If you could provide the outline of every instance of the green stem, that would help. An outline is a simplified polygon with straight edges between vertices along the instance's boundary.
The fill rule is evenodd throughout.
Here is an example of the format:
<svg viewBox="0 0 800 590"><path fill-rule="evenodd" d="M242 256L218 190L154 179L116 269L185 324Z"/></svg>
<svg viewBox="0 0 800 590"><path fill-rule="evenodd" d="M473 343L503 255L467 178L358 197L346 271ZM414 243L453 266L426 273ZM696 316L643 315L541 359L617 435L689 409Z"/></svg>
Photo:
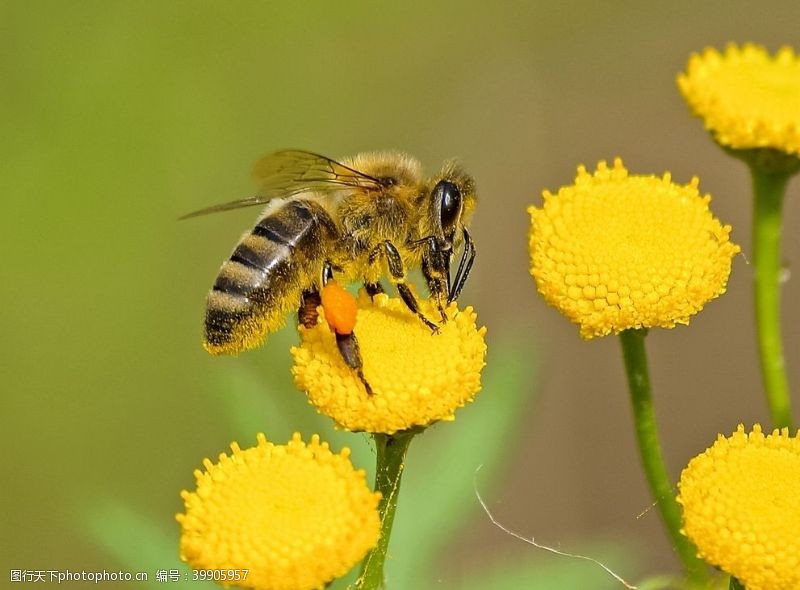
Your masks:
<svg viewBox="0 0 800 590"><path fill-rule="evenodd" d="M671 541L684 567L686 575L694 588L704 586L708 580L708 574L705 565L697 556L697 551L693 544L681 532L681 511L676 499L661 452L655 417L644 340L647 330L626 330L621 333L620 337L630 392L640 456L652 495L655 500Z"/></svg>
<svg viewBox="0 0 800 590"><path fill-rule="evenodd" d="M791 173L783 171L766 171L751 164L754 198L753 223L753 260L755 276L754 289L754 298L762 376L772 420L774 427L793 427L790 397L782 347L780 319L780 285L781 263L780 246L783 198Z"/></svg>
<svg viewBox="0 0 800 590"><path fill-rule="evenodd" d="M384 569L396 508L405 458L410 443L416 432L404 432L391 435L375 433L373 437L375 441L377 454L376 463L375 491L380 491L382 495L379 505L379 512L381 520L381 531L377 545L364 559L360 576L355 587L360 590L376 590L384 587Z"/></svg>
<svg viewBox="0 0 800 590"><path fill-rule="evenodd" d="M729 589L727 590L746 590L745 586L738 580L733 576L730 576Z"/></svg>

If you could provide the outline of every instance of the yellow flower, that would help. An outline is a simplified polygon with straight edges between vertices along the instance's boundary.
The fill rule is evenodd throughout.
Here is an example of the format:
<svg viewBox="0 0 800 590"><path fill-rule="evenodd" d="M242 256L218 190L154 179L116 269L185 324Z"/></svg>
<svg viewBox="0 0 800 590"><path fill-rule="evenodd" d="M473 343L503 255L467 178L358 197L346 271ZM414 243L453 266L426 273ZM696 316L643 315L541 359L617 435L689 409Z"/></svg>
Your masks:
<svg viewBox="0 0 800 590"><path fill-rule="evenodd" d="M354 470L349 458L350 451L346 448L336 455L315 435L307 445L297 433L287 445L274 445L259 433L257 446L243 450L234 442L231 456L221 455L217 464L204 460L205 473L196 469L197 491L182 491L186 512L176 517L182 527L181 558L197 570L249 570L245 579L226 582L241 587L263 590L308 590L321 588L333 579L344 575L376 544L379 533L378 501L381 495L368 490L364 470Z"/></svg>
<svg viewBox="0 0 800 590"><path fill-rule="evenodd" d="M322 306L318 323L312 330L300 327L301 345L292 349L294 360L293 374L298 388L307 393L310 402L320 412L330 417L341 427L348 430L390 434L415 427L423 427L439 420L452 420L456 409L471 401L480 388L480 377L486 350L484 339L486 328L476 328L476 314L470 306L460 312L454 303L445 310L449 319L435 334L399 299L380 294L371 299L362 292L359 297L355 330L363 362L363 373L373 392L369 395L355 372L345 364L337 347L335 336L325 320ZM421 310L430 318L438 316L430 302L420 301Z"/></svg>
<svg viewBox="0 0 800 590"><path fill-rule="evenodd" d="M700 557L739 579L748 590L800 590L800 459L800 438L790 436L787 428L765 436L758 424L749 435L740 424L737 430L729 439L719 435L713 446L691 460L681 475L678 502L683 505L684 533L697 545Z"/></svg>
<svg viewBox="0 0 800 590"><path fill-rule="evenodd" d="M532 275L546 301L579 326L581 336L587 339L632 328L667 327L688 323L690 316L701 310L704 304L724 292L733 256L740 248L729 241L730 226L723 226L709 211L710 196L700 196L696 177L687 185L672 184L669 172L662 177L629 175L619 158L611 169L602 161L593 176L581 165L574 185L561 188L555 195L545 190L543 208L530 207L531 229L529 236Z"/></svg>
<svg viewBox="0 0 800 590"><path fill-rule="evenodd" d="M750 44L739 47L730 43L723 54L712 48L706 48L702 54L694 54L690 57L686 73L679 74L677 80L680 90L693 112L704 120L705 125L720 145L735 149L770 148L790 154L800 154L800 61L791 48L784 47L772 58L763 47Z"/></svg>

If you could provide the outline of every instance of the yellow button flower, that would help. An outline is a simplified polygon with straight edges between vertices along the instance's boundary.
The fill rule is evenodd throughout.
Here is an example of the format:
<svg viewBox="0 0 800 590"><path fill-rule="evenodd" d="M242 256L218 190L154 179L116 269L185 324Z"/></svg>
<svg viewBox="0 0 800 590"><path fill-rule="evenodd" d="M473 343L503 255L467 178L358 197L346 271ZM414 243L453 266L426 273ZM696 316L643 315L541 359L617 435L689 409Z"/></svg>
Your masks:
<svg viewBox="0 0 800 590"><path fill-rule="evenodd" d="M423 427L439 420L452 420L456 409L471 401L480 389L480 377L486 350L484 339L486 328L476 328L476 314L470 306L460 312L453 303L446 310L449 321L441 325L436 335L399 299L380 294L371 299L362 292L359 297L355 332L363 361L363 373L373 392L369 395L355 372L345 364L337 347L335 336L325 320L322 306L318 323L312 330L300 327L301 345L292 349L294 360L293 374L298 388L307 393L310 402L320 412L330 417L341 427L348 430L390 434L415 427ZM420 301L421 311L432 319L439 314L430 302Z"/></svg>
<svg viewBox="0 0 800 590"><path fill-rule="evenodd" d="M770 148L790 154L800 155L800 61L791 48L784 47L772 58L763 47L751 44L740 47L730 44L723 54L712 48L705 49L702 54L693 54L690 58L686 73L679 74L677 80L680 90L693 112L704 120L705 126L721 145L735 149Z"/></svg>
<svg viewBox="0 0 800 590"><path fill-rule="evenodd" d="M545 190L543 208L530 207L531 227L529 242L532 275L546 301L579 326L581 336L587 339L633 328L668 327L688 323L690 316L701 310L704 304L724 292L733 257L740 249L729 240L730 226L722 226L709 210L710 195L700 196L696 177L687 185L672 184L669 172L662 177L629 175L619 158L611 169L602 161L591 175L581 165L574 185L563 187L555 195Z"/></svg>
<svg viewBox="0 0 800 590"><path fill-rule="evenodd" d="M349 458L350 451L346 448L336 455L315 435L307 445L297 433L287 445L274 445L259 433L257 446L243 450L235 443L231 443L232 455L222 454L216 464L207 459L203 462L206 471L196 470L197 491L182 491L186 512L176 517L182 527L181 558L197 570L237 571L248 570L246 578L227 582L241 587L262 590L310 590L324 587L330 581L345 574L376 544L379 533L378 501L381 495L368 490L364 470L354 470Z"/></svg>
<svg viewBox="0 0 800 590"><path fill-rule="evenodd" d="M790 436L787 428L765 436L757 424L749 435L740 424L737 430L729 439L719 435L712 447L691 460L681 476L679 502L683 505L685 534L695 543L702 558L739 579L748 590L798 590L800 586L800 438Z"/></svg>

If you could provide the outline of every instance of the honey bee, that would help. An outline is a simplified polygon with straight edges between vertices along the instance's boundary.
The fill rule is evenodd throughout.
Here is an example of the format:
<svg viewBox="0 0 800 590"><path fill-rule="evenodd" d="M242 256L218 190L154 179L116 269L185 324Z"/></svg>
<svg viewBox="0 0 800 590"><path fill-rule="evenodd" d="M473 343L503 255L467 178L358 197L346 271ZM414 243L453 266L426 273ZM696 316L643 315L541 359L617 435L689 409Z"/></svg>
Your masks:
<svg viewBox="0 0 800 590"><path fill-rule="evenodd" d="M447 162L436 177L424 178L419 161L398 151L362 153L339 162L311 152L285 149L266 156L254 164L254 174L259 186L257 195L192 212L183 218L239 208L266 204L253 229L246 233L221 268L206 301L204 348L211 354L235 354L262 344L268 333L282 326L287 315L297 310L299 321L309 327L316 323L321 290L334 276L344 282L361 281L370 296L383 291L379 280L385 275L394 285L405 303L433 332L438 325L423 314L406 278L408 269L420 268L443 322L447 320L443 307L457 298L469 276L476 252L467 227L476 202L475 182L457 163ZM360 372L360 360L354 335L341 335L340 351L349 365ZM450 263L457 247L464 248L454 280L450 281Z"/></svg>

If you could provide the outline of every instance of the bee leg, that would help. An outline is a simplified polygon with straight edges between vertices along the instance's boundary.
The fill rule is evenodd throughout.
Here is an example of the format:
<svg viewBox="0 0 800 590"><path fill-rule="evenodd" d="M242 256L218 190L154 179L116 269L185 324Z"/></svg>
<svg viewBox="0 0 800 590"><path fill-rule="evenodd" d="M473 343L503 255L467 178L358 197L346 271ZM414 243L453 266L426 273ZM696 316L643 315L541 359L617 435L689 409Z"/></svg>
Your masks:
<svg viewBox="0 0 800 590"><path fill-rule="evenodd" d="M405 282L405 272L403 262L398 250L390 241L386 240L377 246L370 255L369 259L372 263L380 253L382 248L385 253L391 278L404 302L409 309L418 316L423 323L430 328L433 333L438 333L438 326L432 322L420 311L418 303L412 291Z"/></svg>
<svg viewBox="0 0 800 590"><path fill-rule="evenodd" d="M318 316L318 306L321 305L321 297L319 293L316 289L302 291L301 302L298 312L298 323L307 328L312 328L317 324Z"/></svg>
<svg viewBox="0 0 800 590"><path fill-rule="evenodd" d="M363 384L368 395L372 396L373 392L363 373L363 364L357 339L353 332L339 333L331 323L331 328L335 335L338 349L340 354L346 365L356 372L359 379ZM334 268L330 261L325 261L322 271L321 278L323 287L333 280L333 276ZM320 305L321 299L319 293L315 293Z"/></svg>
<svg viewBox="0 0 800 590"><path fill-rule="evenodd" d="M452 256L452 247L449 242L438 239L432 235L407 243L410 248L423 248L421 269L427 285L429 293L435 300L441 319L441 323L446 323L447 317L445 310L445 298L450 292L451 287L450 272L450 263Z"/></svg>
<svg viewBox="0 0 800 590"><path fill-rule="evenodd" d="M365 280L363 284L365 290L370 297L374 299L375 295L385 292L382 286L379 282L370 282Z"/></svg>
<svg viewBox="0 0 800 590"><path fill-rule="evenodd" d="M312 289L304 290L301 296L301 302L298 311L298 322L307 328L311 328L317 324L318 316L317 308L322 304L320 293L317 289L312 287ZM333 278L333 266L328 260L324 263L321 277L323 287L327 282Z"/></svg>
<svg viewBox="0 0 800 590"><path fill-rule="evenodd" d="M428 286L428 290L431 296L436 302L437 308L440 314L442 323L446 323L447 319L444 305L449 289L450 283L448 257L445 252L433 249L429 252L424 254L422 260L422 273Z"/></svg>
<svg viewBox="0 0 800 590"><path fill-rule="evenodd" d="M475 246L467 229L463 227L464 243L462 255L456 274L455 280L451 290L449 291L448 302L451 302L457 299L470 273L475 258L476 252Z"/></svg>
<svg viewBox="0 0 800 590"><path fill-rule="evenodd" d="M355 334L351 332L347 334L335 334L338 349L344 361L351 369L355 371L360 380L364 384L367 395L372 396L373 392L363 373L363 364L358 343Z"/></svg>
<svg viewBox="0 0 800 590"><path fill-rule="evenodd" d="M401 297L409 309L418 316L423 323L434 333L438 333L439 327L428 319L419 309L418 303L413 293L406 283L397 282L396 286Z"/></svg>
<svg viewBox="0 0 800 590"><path fill-rule="evenodd" d="M331 262L326 260L323 265L322 273L321 278L322 286L326 286L329 281L333 279L333 266Z"/></svg>

